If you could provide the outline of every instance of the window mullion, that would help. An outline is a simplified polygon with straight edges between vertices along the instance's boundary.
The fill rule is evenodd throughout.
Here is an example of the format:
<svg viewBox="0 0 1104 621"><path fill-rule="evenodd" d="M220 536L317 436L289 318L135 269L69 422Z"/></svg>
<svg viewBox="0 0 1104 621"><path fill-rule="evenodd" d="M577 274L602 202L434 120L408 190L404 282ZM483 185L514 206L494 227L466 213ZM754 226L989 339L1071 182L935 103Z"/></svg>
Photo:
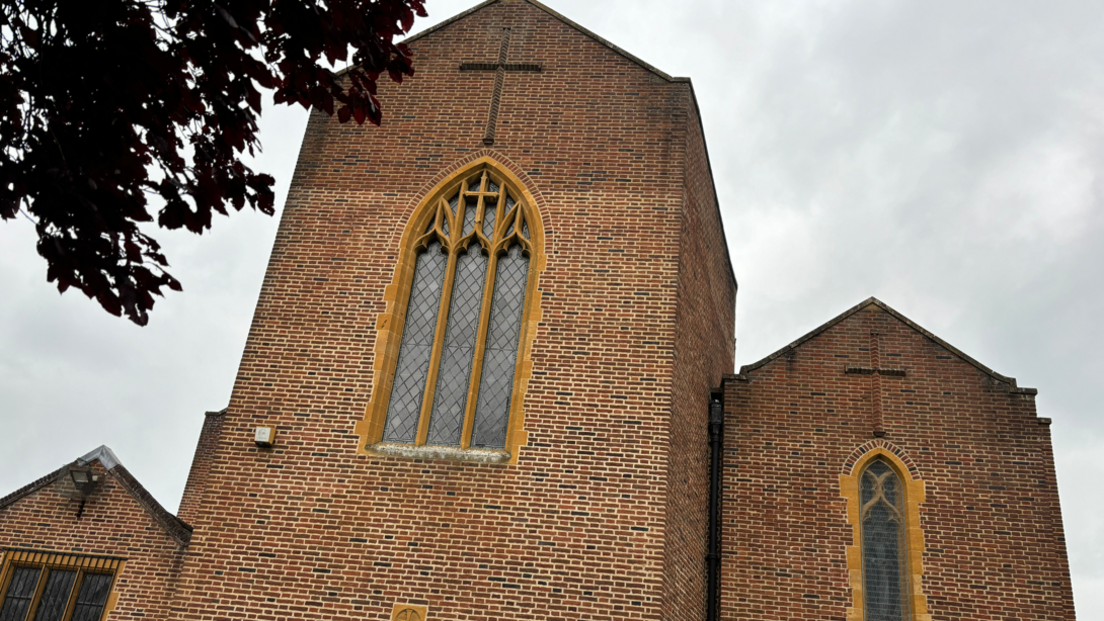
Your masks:
<svg viewBox="0 0 1104 621"><path fill-rule="evenodd" d="M426 442L440 363L444 346L445 332L452 291L455 278L455 268L458 257L454 246L450 243L448 260L439 309L438 320L435 331L434 342L430 360L424 398L422 403L415 445L424 445Z"/></svg>
<svg viewBox="0 0 1104 621"><path fill-rule="evenodd" d="M422 403L415 445L426 445L440 364L444 345L448 316L455 279L456 265L458 258L457 248L460 240L463 236L463 218L468 187L466 183L462 183L455 217L449 227L449 240L447 245L449 254L442 291L432 351L429 365L424 397Z"/></svg>
<svg viewBox="0 0 1104 621"><path fill-rule="evenodd" d="M33 619L36 613L42 597L51 569L45 566L40 570L38 582L25 619L29 621Z"/></svg>
<svg viewBox="0 0 1104 621"><path fill-rule="evenodd" d="M905 517L905 488L902 479L883 461L875 460L860 474L860 502L869 495L865 507L860 512L860 530L865 618L869 621L911 619L908 566L907 521ZM869 480L869 492L863 488ZM887 545L890 540L894 543L892 547Z"/></svg>
<svg viewBox="0 0 1104 621"><path fill-rule="evenodd" d="M489 257L474 352L473 365L470 378L461 437L461 448L466 449L470 448L476 410L478 403L478 393L482 372L487 335L489 326L498 256L497 251L501 236L497 231L506 229L498 226L502 219L497 214L504 209L507 192L505 183L498 183L498 195L493 206L486 206L482 194L479 199L479 210L475 230L485 234L483 222L486 218L486 208L495 210L494 226L489 237L487 250ZM480 188L485 190L485 185Z"/></svg>
<svg viewBox="0 0 1104 621"><path fill-rule="evenodd" d="M86 573L83 568L78 567L76 576L69 594L68 600L61 617L62 620L69 621L75 611L75 607L78 593Z"/></svg>
<svg viewBox="0 0 1104 621"><path fill-rule="evenodd" d="M474 421L481 376L492 302L495 277L497 270L497 254L492 243L487 270L476 341L475 352L469 386L468 398L466 403L463 428L461 439L461 448L466 449L470 448L472 430L474 425Z"/></svg>

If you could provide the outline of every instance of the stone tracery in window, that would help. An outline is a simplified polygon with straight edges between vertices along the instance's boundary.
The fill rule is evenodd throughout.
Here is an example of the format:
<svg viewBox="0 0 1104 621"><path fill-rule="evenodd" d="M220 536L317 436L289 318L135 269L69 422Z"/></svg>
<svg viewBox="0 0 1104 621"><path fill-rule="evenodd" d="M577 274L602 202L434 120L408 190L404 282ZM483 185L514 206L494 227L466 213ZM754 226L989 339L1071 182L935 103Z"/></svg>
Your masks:
<svg viewBox="0 0 1104 621"><path fill-rule="evenodd" d="M429 214L417 214L411 223L418 226L411 248L413 268L387 403L378 440L388 443L495 449L506 449L511 416L517 391L517 375L527 297L535 282L529 266L537 245L529 230L533 211L516 191L488 166L476 166L428 203Z"/></svg>
<svg viewBox="0 0 1104 621"><path fill-rule="evenodd" d="M847 500L846 520L853 530L853 545L847 546L846 560L854 606L846 609L846 621L930 621L924 588L924 534L920 517L920 507L926 500L925 484L907 452L881 437L858 447L845 464L840 476L841 495Z"/></svg>
<svg viewBox="0 0 1104 621"><path fill-rule="evenodd" d="M862 546L863 583L866 621L900 621L911 618L908 599L908 571L904 490L900 478L884 461L874 460L862 473L860 481L860 515Z"/></svg>

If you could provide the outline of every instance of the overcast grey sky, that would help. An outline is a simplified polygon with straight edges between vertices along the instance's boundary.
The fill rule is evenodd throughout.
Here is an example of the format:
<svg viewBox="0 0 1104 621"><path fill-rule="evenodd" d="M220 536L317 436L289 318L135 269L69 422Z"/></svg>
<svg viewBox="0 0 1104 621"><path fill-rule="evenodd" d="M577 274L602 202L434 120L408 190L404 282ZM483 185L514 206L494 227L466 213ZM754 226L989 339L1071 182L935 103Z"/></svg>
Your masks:
<svg viewBox="0 0 1104 621"><path fill-rule="evenodd" d="M1100 270L1104 251L1104 3L1098 1L688 0L548 0L552 8L670 74L694 79L740 290L737 303L738 366L763 357L872 294L995 370L1039 389L1038 414L1051 418L1078 618L1104 621L1104 426L1096 392L1104 367L1104 295ZM61 296L44 279L45 265L35 253L32 226L27 221L0 222L0 496L103 444L111 446L126 465L171 511L179 502L204 411L226 406L278 220L244 212L216 221L213 231L201 237L160 233L184 292L159 300L145 329L112 317L75 291ZM301 109L277 108L263 118L261 167L276 177L283 201L307 116ZM415 24L418 31L472 6L473 0L427 0L430 17Z"/></svg>

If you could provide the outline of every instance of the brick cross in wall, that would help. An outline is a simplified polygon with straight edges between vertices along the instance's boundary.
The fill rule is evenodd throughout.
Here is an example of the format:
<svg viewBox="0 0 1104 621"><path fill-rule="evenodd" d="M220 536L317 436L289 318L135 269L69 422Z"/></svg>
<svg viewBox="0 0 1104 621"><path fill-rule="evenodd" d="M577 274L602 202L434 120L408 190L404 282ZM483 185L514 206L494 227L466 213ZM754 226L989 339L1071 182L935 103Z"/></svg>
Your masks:
<svg viewBox="0 0 1104 621"><path fill-rule="evenodd" d="M870 367L846 367L845 374L867 375L871 377L871 425L874 437L883 437L886 433L883 420L883 396L882 377L905 377L907 372L903 369L893 368L885 368L880 366L882 333L871 330L870 335Z"/></svg>
<svg viewBox="0 0 1104 621"><path fill-rule="evenodd" d="M483 139L483 144L488 147L494 144L498 113L506 72L541 72L541 65L533 63L507 63L511 32L510 28L503 28L502 38L497 62L463 63L459 66L461 71L495 71L495 78L489 115Z"/></svg>

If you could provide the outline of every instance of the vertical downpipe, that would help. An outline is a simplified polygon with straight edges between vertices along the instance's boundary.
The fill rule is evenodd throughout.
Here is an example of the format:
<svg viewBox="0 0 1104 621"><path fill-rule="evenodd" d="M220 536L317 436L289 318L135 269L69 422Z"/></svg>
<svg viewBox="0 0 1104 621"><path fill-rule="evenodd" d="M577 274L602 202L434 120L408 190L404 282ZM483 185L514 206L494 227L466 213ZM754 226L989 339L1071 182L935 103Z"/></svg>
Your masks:
<svg viewBox="0 0 1104 621"><path fill-rule="evenodd" d="M707 568L707 614L706 621L717 621L719 617L719 593L721 553L720 544L721 494L721 478L723 454L723 423L724 417L722 393L713 391L710 396L709 429L710 457L710 483Z"/></svg>

